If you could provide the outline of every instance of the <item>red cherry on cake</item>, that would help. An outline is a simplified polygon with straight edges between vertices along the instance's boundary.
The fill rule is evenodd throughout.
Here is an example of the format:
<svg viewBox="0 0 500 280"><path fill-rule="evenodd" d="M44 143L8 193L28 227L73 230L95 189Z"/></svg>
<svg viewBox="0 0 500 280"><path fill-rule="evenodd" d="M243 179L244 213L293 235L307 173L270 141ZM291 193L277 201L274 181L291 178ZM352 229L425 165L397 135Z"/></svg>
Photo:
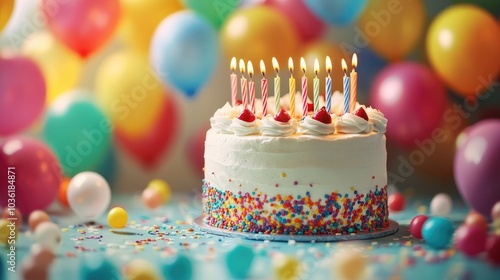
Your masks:
<svg viewBox="0 0 500 280"><path fill-rule="evenodd" d="M255 121L255 116L250 110L246 109L244 109L238 117L238 119L243 120L241 121L250 122L248 123Z"/></svg>
<svg viewBox="0 0 500 280"><path fill-rule="evenodd" d="M360 107L355 113L355 115L364 119L367 121L369 120L368 116L364 109L362 108L364 107Z"/></svg>
<svg viewBox="0 0 500 280"><path fill-rule="evenodd" d="M235 106L238 106L242 104L242 101L240 100L236 100Z"/></svg>
<svg viewBox="0 0 500 280"><path fill-rule="evenodd" d="M316 120L325 124L331 124L332 120L331 115L327 112L325 107L324 106L311 117L315 120Z"/></svg>
<svg viewBox="0 0 500 280"><path fill-rule="evenodd" d="M291 119L291 117L286 111L282 109L274 118L275 120L279 122L286 123Z"/></svg>
<svg viewBox="0 0 500 280"><path fill-rule="evenodd" d="M308 108L308 112L310 112L314 111L314 107L313 103L309 103L307 104Z"/></svg>

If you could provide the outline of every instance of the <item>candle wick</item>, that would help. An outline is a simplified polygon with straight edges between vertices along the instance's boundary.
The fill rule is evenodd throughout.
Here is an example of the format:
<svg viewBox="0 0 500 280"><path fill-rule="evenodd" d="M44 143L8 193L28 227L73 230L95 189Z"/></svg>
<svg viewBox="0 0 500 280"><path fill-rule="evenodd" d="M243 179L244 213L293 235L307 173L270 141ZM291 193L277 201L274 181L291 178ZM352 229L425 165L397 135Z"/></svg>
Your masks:
<svg viewBox="0 0 500 280"><path fill-rule="evenodd" d="M315 71L316 79L318 76L318 71Z"/></svg>

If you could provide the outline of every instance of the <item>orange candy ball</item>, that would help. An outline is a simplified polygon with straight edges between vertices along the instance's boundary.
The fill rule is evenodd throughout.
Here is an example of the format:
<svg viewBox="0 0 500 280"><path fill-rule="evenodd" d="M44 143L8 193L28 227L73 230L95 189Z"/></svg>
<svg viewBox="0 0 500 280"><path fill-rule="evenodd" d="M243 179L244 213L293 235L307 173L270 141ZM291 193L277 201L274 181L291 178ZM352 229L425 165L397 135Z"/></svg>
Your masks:
<svg viewBox="0 0 500 280"><path fill-rule="evenodd" d="M69 205L67 197L67 191L70 179L68 178L64 178L61 182L59 192L59 196L58 194L59 201L63 206L68 207L69 207Z"/></svg>
<svg viewBox="0 0 500 280"><path fill-rule="evenodd" d="M141 200L142 198L142 202L147 208L154 209L158 207L163 204L164 200L162 194L155 189L153 188L146 188L142 193Z"/></svg>
<svg viewBox="0 0 500 280"><path fill-rule="evenodd" d="M464 222L464 224L469 225L476 225L485 230L485 231L488 230L488 224L485 218L480 214L475 212L471 212L466 218Z"/></svg>
<svg viewBox="0 0 500 280"><path fill-rule="evenodd" d="M42 222L46 222L50 221L50 217L45 212L40 210L35 210L37 211L33 211L29 216L28 220L28 224L31 230L34 231L38 225L42 223Z"/></svg>

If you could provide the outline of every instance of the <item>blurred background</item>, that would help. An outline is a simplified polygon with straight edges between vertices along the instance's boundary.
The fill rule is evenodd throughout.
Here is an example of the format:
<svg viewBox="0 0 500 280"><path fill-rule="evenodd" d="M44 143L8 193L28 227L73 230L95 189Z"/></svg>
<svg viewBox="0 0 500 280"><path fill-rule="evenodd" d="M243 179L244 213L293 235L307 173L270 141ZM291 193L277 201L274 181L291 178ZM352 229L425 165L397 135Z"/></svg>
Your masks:
<svg viewBox="0 0 500 280"><path fill-rule="evenodd" d="M381 110L388 119L388 181L408 193L456 192L453 170L457 139L465 129L483 120L500 117L500 84L498 77L500 66L500 2L484 0L262 0L0 0L0 134L4 159L9 157L9 151L27 148L19 162L42 163L54 173L69 178L82 171L95 170L107 178L113 191L139 193L153 177L164 179L177 192L198 193L201 189L204 137L212 114L231 98L229 60L234 57L252 61L256 71L257 97L260 97L259 59L266 63L270 90L273 86L271 57L276 57L281 67L282 95L288 90L287 58L292 57L297 65L300 57L304 57L310 70L316 57L321 63L328 54L333 62L333 89L342 91L342 72L340 61L343 57L349 64L354 51L358 56L358 101ZM18 169L18 177L27 176L27 186L37 181L41 173ZM38 148L29 149L29 139L36 139ZM43 158L38 152L45 147L48 154ZM321 87L323 92L324 69L322 64ZM301 77L298 66L294 78Z"/></svg>

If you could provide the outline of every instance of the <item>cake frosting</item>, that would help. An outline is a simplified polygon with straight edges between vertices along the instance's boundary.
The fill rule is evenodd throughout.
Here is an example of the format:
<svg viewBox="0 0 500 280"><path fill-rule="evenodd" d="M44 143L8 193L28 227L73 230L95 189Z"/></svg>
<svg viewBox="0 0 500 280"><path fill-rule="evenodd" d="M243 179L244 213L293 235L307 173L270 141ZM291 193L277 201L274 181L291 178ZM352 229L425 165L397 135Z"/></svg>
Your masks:
<svg viewBox="0 0 500 280"><path fill-rule="evenodd" d="M303 120L300 125L300 126L302 133L312 135L324 135L333 134L335 130L334 123L332 123L326 124L314 119L310 116L306 116Z"/></svg>
<svg viewBox="0 0 500 280"><path fill-rule="evenodd" d="M372 130L371 123L362 118L351 113L347 113L337 119L335 126L336 130L340 133L353 134L364 133L368 133Z"/></svg>
<svg viewBox="0 0 500 280"><path fill-rule="evenodd" d="M267 115L262 121L262 125L260 126L260 130L263 136L290 136L296 133L297 129L297 120L291 119L287 122L282 122L275 120L273 116Z"/></svg>

